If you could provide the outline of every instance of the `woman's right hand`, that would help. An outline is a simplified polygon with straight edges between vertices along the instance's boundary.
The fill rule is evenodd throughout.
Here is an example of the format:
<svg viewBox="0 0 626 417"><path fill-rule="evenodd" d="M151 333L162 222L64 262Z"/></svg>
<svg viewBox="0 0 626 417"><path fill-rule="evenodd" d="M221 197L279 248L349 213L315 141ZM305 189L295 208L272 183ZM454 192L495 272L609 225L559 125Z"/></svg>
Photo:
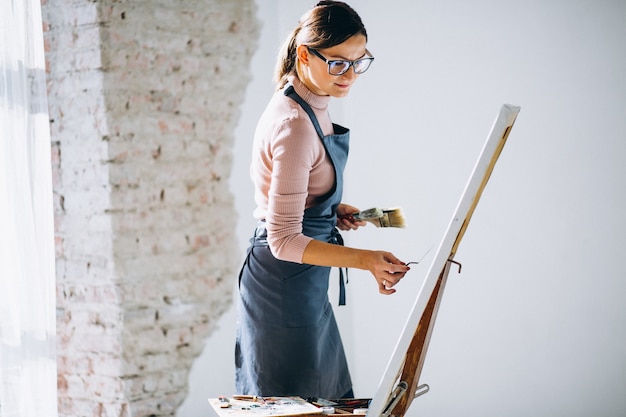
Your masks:
<svg viewBox="0 0 626 417"><path fill-rule="evenodd" d="M395 293L396 289L393 288L405 275L410 269L410 267L406 265L391 253L383 251L368 251L366 257L367 268L374 276L378 284L380 294L389 295Z"/></svg>
<svg viewBox="0 0 626 417"><path fill-rule="evenodd" d="M302 263L313 265L337 267L355 268L370 271L374 276L379 287L379 293L389 295L397 292L393 287L403 278L410 267L389 252L353 248L312 239L305 248L302 259Z"/></svg>

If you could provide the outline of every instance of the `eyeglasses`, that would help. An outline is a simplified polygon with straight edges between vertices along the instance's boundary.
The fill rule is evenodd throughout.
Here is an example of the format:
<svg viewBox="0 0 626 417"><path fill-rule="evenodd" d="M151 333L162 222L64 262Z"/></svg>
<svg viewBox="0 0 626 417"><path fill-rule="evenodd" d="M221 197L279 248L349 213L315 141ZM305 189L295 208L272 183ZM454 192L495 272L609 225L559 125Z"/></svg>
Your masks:
<svg viewBox="0 0 626 417"><path fill-rule="evenodd" d="M328 60L316 50L311 48L307 46L308 51L321 59L328 64L328 72L330 75L339 76L345 74L352 66L356 74L361 74L367 71L375 57L370 57L362 58L353 61L345 60Z"/></svg>

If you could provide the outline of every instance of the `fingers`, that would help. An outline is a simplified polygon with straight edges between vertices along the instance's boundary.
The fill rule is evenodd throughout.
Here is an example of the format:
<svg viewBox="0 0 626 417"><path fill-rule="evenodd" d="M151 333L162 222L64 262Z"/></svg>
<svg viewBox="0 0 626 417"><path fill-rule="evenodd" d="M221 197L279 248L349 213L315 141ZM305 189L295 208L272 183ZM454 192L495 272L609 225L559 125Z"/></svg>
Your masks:
<svg viewBox="0 0 626 417"><path fill-rule="evenodd" d="M389 252L385 253L384 252L385 260L388 262L394 265L399 265L406 266L406 263L400 260L391 253L387 253ZM395 272L399 272L401 269L400 270L396 270Z"/></svg>
<svg viewBox="0 0 626 417"><path fill-rule="evenodd" d="M396 289L390 288L392 287L391 283L384 279L379 284L379 293L383 294L384 295L388 295L392 294L396 292Z"/></svg>
<svg viewBox="0 0 626 417"><path fill-rule="evenodd" d="M353 206L346 204L342 203L338 205L337 210L336 209L338 215L343 217L351 214L359 212L359 209Z"/></svg>
<svg viewBox="0 0 626 417"><path fill-rule="evenodd" d="M359 221L355 220L353 214L358 213L359 209L353 206L341 203L336 209L337 217L337 228L344 231L356 230L360 227L366 226L368 224L363 221Z"/></svg>
<svg viewBox="0 0 626 417"><path fill-rule="evenodd" d="M379 291L381 294L388 295L395 293L396 291L393 287L400 282L400 281L411 268L407 266L401 261L391 254L385 253L384 257L386 262L385 270L375 274L379 285Z"/></svg>
<svg viewBox="0 0 626 417"><path fill-rule="evenodd" d="M388 288L381 284L380 286L379 284L379 293L385 295L390 295L395 293L396 291L396 290L392 288Z"/></svg>
<svg viewBox="0 0 626 417"><path fill-rule="evenodd" d="M394 283L394 284L398 282L411 268L403 262L398 259L393 255L389 253L385 253L385 260L387 264L384 271L389 275L381 278Z"/></svg>
<svg viewBox="0 0 626 417"><path fill-rule="evenodd" d="M382 274L378 276L379 280L379 285L384 288L389 289L393 287L399 283L401 279L405 276L406 272L393 273Z"/></svg>
<svg viewBox="0 0 626 417"><path fill-rule="evenodd" d="M337 220L337 228L343 231L356 230L360 227L364 226L368 223L361 221L357 221L350 217L338 217Z"/></svg>
<svg viewBox="0 0 626 417"><path fill-rule="evenodd" d="M393 287L402 279L411 268L392 254L388 252L380 251L362 251L363 261L367 267L363 269L369 270L374 276L381 294L389 295L397 292Z"/></svg>

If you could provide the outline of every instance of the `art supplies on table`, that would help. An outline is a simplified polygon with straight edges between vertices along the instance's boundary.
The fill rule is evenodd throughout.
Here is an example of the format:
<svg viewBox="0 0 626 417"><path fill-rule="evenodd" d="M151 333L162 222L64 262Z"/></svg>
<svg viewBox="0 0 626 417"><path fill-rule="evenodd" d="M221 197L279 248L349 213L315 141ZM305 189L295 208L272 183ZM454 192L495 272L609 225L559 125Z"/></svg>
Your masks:
<svg viewBox="0 0 626 417"><path fill-rule="evenodd" d="M331 400L319 398L312 398L304 399L300 397L263 397L247 395L234 395L230 397L221 396L217 398L210 398L209 402L219 417L252 417L305 416L322 416L327 417L353 415L365 415L371 399L335 399Z"/></svg>
<svg viewBox="0 0 626 417"><path fill-rule="evenodd" d="M219 417L254 417L277 416L294 416L318 414L323 414L322 408L316 406L299 397L269 397L243 396L235 395L231 397L210 398L209 402Z"/></svg>

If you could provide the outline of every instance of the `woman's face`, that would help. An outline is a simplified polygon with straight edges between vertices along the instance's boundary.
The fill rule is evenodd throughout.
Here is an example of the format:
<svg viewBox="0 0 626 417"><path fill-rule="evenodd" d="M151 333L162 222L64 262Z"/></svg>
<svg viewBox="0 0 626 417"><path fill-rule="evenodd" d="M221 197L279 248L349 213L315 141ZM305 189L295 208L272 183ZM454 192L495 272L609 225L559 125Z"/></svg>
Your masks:
<svg viewBox="0 0 626 417"><path fill-rule="evenodd" d="M299 45L297 49L298 59L300 62L300 77L302 82L314 93L318 95L327 95L338 98L344 97L348 94L353 83L355 82L359 75L355 73L354 67L350 67L347 72L339 76L329 74L328 65L324 60L310 51L306 45ZM329 61L334 60L343 60L354 61L367 56L366 47L366 37L360 33L351 37L342 43L326 49L316 49L316 51Z"/></svg>

